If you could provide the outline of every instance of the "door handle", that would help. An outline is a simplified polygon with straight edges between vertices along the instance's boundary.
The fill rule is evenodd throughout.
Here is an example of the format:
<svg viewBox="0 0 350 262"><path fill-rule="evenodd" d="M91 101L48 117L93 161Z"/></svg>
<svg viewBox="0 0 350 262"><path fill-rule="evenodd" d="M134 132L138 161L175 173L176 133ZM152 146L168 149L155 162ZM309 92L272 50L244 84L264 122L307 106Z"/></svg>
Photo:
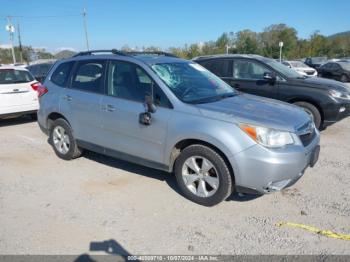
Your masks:
<svg viewBox="0 0 350 262"><path fill-rule="evenodd" d="M239 90L241 88L240 84L236 83L235 85L234 83L234 88Z"/></svg>
<svg viewBox="0 0 350 262"><path fill-rule="evenodd" d="M72 101L72 97L68 95L64 95L66 96L63 96L63 99L68 101Z"/></svg>

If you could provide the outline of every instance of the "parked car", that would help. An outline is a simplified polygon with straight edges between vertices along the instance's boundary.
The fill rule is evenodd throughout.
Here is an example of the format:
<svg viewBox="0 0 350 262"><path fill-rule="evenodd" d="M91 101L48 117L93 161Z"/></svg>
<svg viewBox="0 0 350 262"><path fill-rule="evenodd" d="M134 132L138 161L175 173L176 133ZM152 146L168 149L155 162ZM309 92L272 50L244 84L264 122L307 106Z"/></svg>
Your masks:
<svg viewBox="0 0 350 262"><path fill-rule="evenodd" d="M42 82L46 76L48 72L54 63L54 61L49 61L51 62L48 62L36 64L31 65L27 66L27 68L34 76L37 81Z"/></svg>
<svg viewBox="0 0 350 262"><path fill-rule="evenodd" d="M293 104L298 105L306 111L314 121L317 128L322 129L350 115L350 91L347 86L339 82L318 78L313 78L302 76L284 65L271 59L256 55L216 55L200 57L194 60L208 69L224 80L233 88L243 92L284 101Z"/></svg>
<svg viewBox="0 0 350 262"><path fill-rule="evenodd" d="M346 62L328 62L320 67L319 69L318 67L319 76L326 78L328 78L340 81L345 83L350 81L350 63Z"/></svg>
<svg viewBox="0 0 350 262"><path fill-rule="evenodd" d="M0 66L0 119L9 118L15 117L27 114L34 118L36 117L36 113L39 106L37 94L38 83L30 73L29 71L22 67L6 66Z"/></svg>
<svg viewBox="0 0 350 262"><path fill-rule="evenodd" d="M310 67L304 63L300 61L282 61L282 65L283 64L292 69L300 74L304 76L317 76L317 70L313 68Z"/></svg>
<svg viewBox="0 0 350 262"><path fill-rule="evenodd" d="M315 165L319 152L319 133L308 115L297 107L276 101L237 92L215 75L196 63L174 57L166 53L126 53L112 50L112 54L100 54L96 51L84 52L56 63L39 89L40 107L38 114L38 123L42 130L49 135L49 141L58 157L69 160L80 156L85 148L94 151L139 164L175 173L179 188L187 198L197 203L209 206L217 204L227 198L233 191L263 194L283 189L295 183L303 174L306 168Z"/></svg>
<svg viewBox="0 0 350 262"><path fill-rule="evenodd" d="M308 57L310 58L306 58L305 63L307 65L317 70L317 68L318 68L322 65L328 61L327 58L328 57Z"/></svg>

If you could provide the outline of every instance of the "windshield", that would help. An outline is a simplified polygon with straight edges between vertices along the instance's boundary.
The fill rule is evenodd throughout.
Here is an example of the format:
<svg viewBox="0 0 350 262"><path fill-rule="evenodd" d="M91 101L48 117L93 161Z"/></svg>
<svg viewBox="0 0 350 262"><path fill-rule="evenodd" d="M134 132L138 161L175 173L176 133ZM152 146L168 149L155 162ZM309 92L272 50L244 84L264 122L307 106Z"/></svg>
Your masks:
<svg viewBox="0 0 350 262"><path fill-rule="evenodd" d="M7 84L24 83L33 81L34 79L30 73L28 71L11 69L0 69L0 84Z"/></svg>
<svg viewBox="0 0 350 262"><path fill-rule="evenodd" d="M308 66L303 63L299 61L292 61L290 62L292 66L292 67L301 68L308 68Z"/></svg>
<svg viewBox="0 0 350 262"><path fill-rule="evenodd" d="M198 64L194 63L164 63L160 64L155 64L151 66L153 70L169 88L181 101L188 103L203 103L216 101L228 97L233 96L238 93L231 87L219 78Z"/></svg>
<svg viewBox="0 0 350 262"><path fill-rule="evenodd" d="M272 68L278 72L279 72L288 78L304 78L304 77L300 75L300 74L286 66L281 63L274 61L276 60L265 58L264 61L267 64L272 67Z"/></svg>

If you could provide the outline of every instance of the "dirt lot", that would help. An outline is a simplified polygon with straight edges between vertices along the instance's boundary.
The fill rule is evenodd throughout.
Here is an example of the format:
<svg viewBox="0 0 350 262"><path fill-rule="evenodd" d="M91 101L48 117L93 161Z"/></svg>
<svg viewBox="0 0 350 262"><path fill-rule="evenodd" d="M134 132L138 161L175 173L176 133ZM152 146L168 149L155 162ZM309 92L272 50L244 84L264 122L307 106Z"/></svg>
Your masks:
<svg viewBox="0 0 350 262"><path fill-rule="evenodd" d="M217 206L210 208L199 206L183 198L177 191L174 177L162 172L138 166L89 152L82 158L67 162L56 157L36 123L23 119L0 121L0 254L98 254L94 250L103 249L103 243L90 246L91 242L101 242L109 240L114 253L145 254L350 254L350 242L329 238L300 229L275 226L280 221L300 223L350 235L350 119L345 120L322 132L322 149L319 162L315 168L308 169L304 177L290 189L261 197L240 196L234 195L227 201Z"/></svg>

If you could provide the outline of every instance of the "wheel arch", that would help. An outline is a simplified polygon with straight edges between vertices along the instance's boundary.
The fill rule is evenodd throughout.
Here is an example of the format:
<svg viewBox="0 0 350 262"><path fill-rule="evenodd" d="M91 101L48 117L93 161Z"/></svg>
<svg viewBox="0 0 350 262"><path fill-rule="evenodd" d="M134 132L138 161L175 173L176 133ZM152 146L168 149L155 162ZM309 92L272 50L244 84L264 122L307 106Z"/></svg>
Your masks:
<svg viewBox="0 0 350 262"><path fill-rule="evenodd" d="M232 166L228 158L222 150L216 146L212 144L199 139L183 139L175 144L172 149L171 152L170 156L169 165L170 172L174 171L174 167L176 160L180 154L182 150L183 150L189 146L197 144L209 147L210 148L216 152L222 157L229 169L233 180L233 182L235 182L234 175L234 171Z"/></svg>
<svg viewBox="0 0 350 262"><path fill-rule="evenodd" d="M286 101L289 103L293 104L297 102L304 102L309 103L316 107L320 113L321 117L321 125L324 121L324 112L322 108L318 102L311 98L305 97L295 97L288 100Z"/></svg>
<svg viewBox="0 0 350 262"><path fill-rule="evenodd" d="M60 118L64 119L66 121L70 126L70 124L66 117L61 114L57 112L53 112L49 114L47 118L47 124L48 130L51 130L52 125L54 121Z"/></svg>

